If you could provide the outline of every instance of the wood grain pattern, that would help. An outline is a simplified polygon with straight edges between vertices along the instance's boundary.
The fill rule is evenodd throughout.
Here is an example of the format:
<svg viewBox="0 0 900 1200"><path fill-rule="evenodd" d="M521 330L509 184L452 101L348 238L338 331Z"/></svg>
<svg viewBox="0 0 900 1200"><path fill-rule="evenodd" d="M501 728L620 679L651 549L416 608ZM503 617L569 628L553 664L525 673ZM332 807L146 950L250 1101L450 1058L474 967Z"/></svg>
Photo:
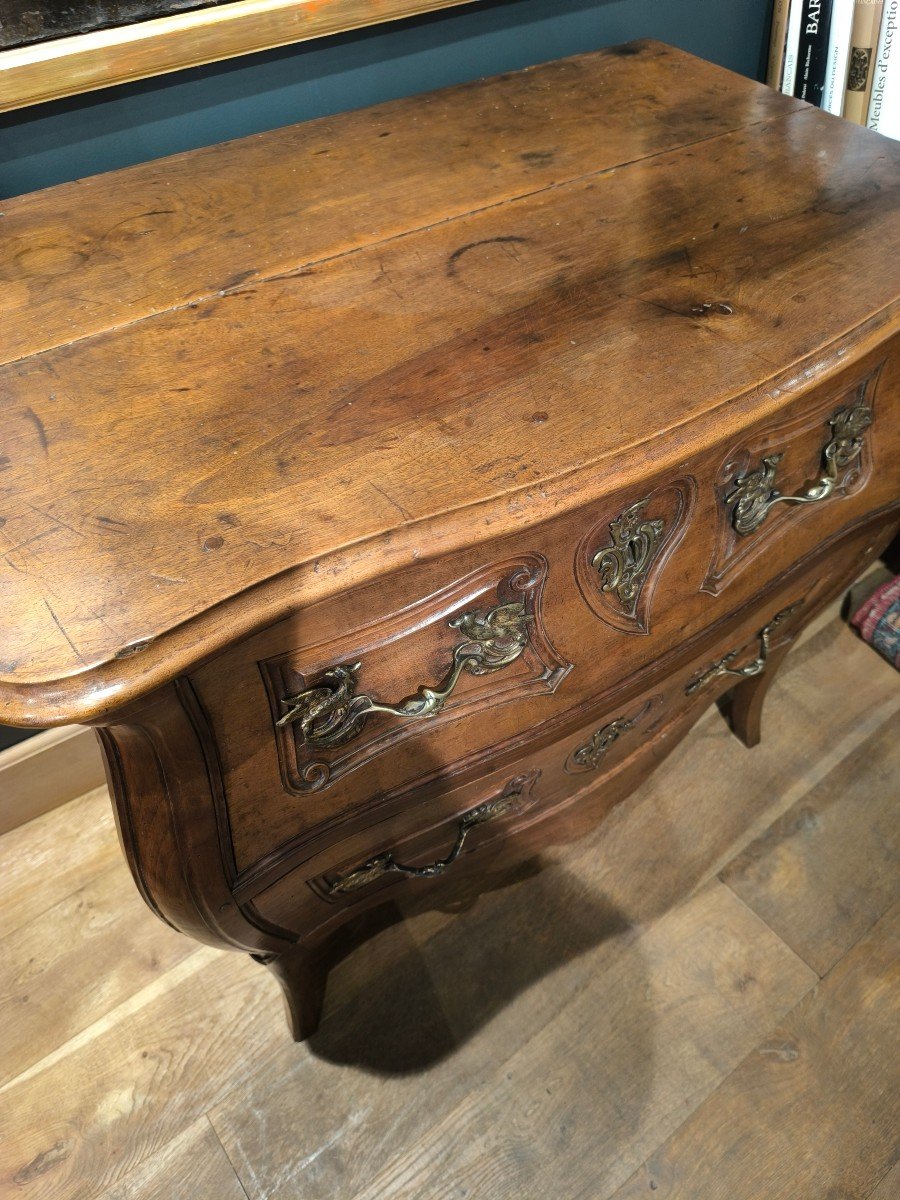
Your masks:
<svg viewBox="0 0 900 1200"><path fill-rule="evenodd" d="M671 913L597 971L523 1048L512 1051L499 1030L490 1031L497 1048L483 1059L478 1087L439 1114L431 1111L427 1136L410 1137L409 1148L353 1192L354 1200L369 1200L387 1194L424 1194L446 1200L463 1190L510 1200L520 1194L525 1178L534 1197L554 1192L568 1196L607 1194L686 1114L754 1046L772 1011L786 1011L810 988L812 977L797 960L774 952L770 931L724 901L713 885ZM452 965L437 956L428 958L429 970L454 1024L468 1028L467 997L454 986ZM560 1045L579 1046L594 1026L595 1013L604 1012L603 1033L593 1048L605 1070L586 1072L577 1055L559 1055ZM515 970L515 955L491 938L483 942L475 962L498 956L507 970ZM516 1120L500 1124L490 1118L498 1110L515 1111ZM692 1099L673 1106L670 1095L675 1088ZM539 1145L542 1131L550 1133L544 1145Z"/></svg>
<svg viewBox="0 0 900 1200"><path fill-rule="evenodd" d="M866 1200L892 1200L900 1191L900 1162L899 1162L883 1176L880 1182Z"/></svg>
<svg viewBox="0 0 900 1200"><path fill-rule="evenodd" d="M44 909L49 909L86 884L93 877L119 861L120 851L115 842L114 823L107 792L104 786L3 835L3 869L0 873L0 937L5 937L26 923L33 911L35 880L41 880L40 898Z"/></svg>
<svg viewBox="0 0 900 1200"><path fill-rule="evenodd" d="M647 438L673 429L653 460L660 471L744 424L749 409L760 419L783 408L798 378L827 377L848 355L840 340L852 326L854 355L884 341L896 323L896 279L883 248L900 234L894 153L857 128L792 107L771 120L642 158L643 135L619 143L621 167L434 224L429 228L169 311L6 365L3 381L5 480L14 490L2 513L9 547L1 568L15 637L0 641L4 719L25 723L94 713L185 668L200 640L209 651L240 633L401 565L534 525L554 511L594 498L599 473L610 490L638 485L647 470ZM635 54L660 100L675 69L640 45ZM716 107L704 92L668 132L670 142L685 143L698 110ZM694 314L713 280L731 315ZM736 198L720 188L725 164L743 186ZM48 578L46 564L65 560L65 578ZM889 395L897 384L893 365L878 385ZM837 288L843 297L839 313L828 300ZM855 264L841 276L836 261ZM89 479L82 465L90 445Z"/></svg>
<svg viewBox="0 0 900 1200"><path fill-rule="evenodd" d="M207 1118L203 1117L186 1129L159 1151L143 1161L123 1179L97 1200L211 1200L247 1200L247 1195L236 1175Z"/></svg>
<svg viewBox="0 0 900 1200"><path fill-rule="evenodd" d="M144 906L118 860L112 868L91 878L87 884L0 940L0 969L5 983L0 1003L0 1083L8 1080L107 1014L112 1009L194 951L191 943L159 922ZM61 1010L58 997L67 994L67 1003Z"/></svg>
<svg viewBox="0 0 900 1200"><path fill-rule="evenodd" d="M820 975L824 975L900 895L897 782L900 777L900 716L894 716L850 756L813 792L789 810L729 865L720 877ZM860 786L862 762L867 764L864 787Z"/></svg>
<svg viewBox="0 0 900 1200"><path fill-rule="evenodd" d="M463 903L550 847L585 835L656 768L716 701L748 747L760 739L763 700L798 633L884 549L898 522L900 303L891 249L900 245L899 156L875 137L645 42L392 108L345 121L356 157L312 175L307 212L290 193L323 128L303 134L256 213L273 231L245 250L251 265L211 292L206 259L153 280L156 249L148 249L140 299L106 302L61 339L57 305L91 277L108 289L122 268L115 249L96 250L94 218L69 213L73 192L17 211L62 220L65 236L14 253L12 303L20 306L36 271L62 280L28 323L30 350L0 366L0 589L0 712L23 724L82 719L98 724L123 845L137 887L156 914L202 942L247 950L282 983L295 1038L314 1034L330 967L386 924L425 909ZM584 601L599 522L605 539L638 503L660 531L652 629L639 611L628 628ZM779 485L812 501L778 511L748 536L733 519L727 488L760 455L779 455ZM234 201L217 199L235 176L257 188L252 162L272 159L276 140L250 140L215 155L187 156L213 188L215 255L232 240ZM860 432L834 486L812 486L830 462L822 438L853 405ZM387 233L351 207L364 186L385 206L399 187L410 197ZM196 226L174 224L165 261L196 248ZM115 179L96 185L104 223L119 203ZM402 162L365 148L401 130ZM439 148L442 156L421 199L409 190ZM422 155L431 123L444 120L444 140ZM170 186L161 165L141 198ZM338 883L358 871L366 882L353 894ZM596 82L589 126L579 101ZM183 208L152 208L143 215L183 216ZM147 1150L161 1146L150 1118ZM690 100L672 102L690 76Z"/></svg>
<svg viewBox="0 0 900 1200"><path fill-rule="evenodd" d="M1 1187L25 1196L62 1200L85 1200L85 1179L94 1196L107 1190L141 1159L158 1152L171 1140L170 1130L191 1124L236 1082L235 1065L245 1054L264 1062L277 1042L285 1045L281 1015L273 1007L258 966L203 947L172 970L0 1090L5 1116ZM63 1113L57 1101L66 1089L72 1098ZM127 1140L131 1156L124 1160L115 1149ZM196 1038L204 1027L210 1036Z"/></svg>
<svg viewBox="0 0 900 1200"><path fill-rule="evenodd" d="M7 110L357 28L472 2L469 0L237 0L220 5L79 34L6 51L0 54L0 111Z"/></svg>
<svg viewBox="0 0 900 1200"><path fill-rule="evenodd" d="M805 1194L867 1197L893 1162L900 1123L900 1098L896 1087L897 1003L900 921L900 906L894 906L799 1006L615 1196L615 1200L634 1200L651 1192L660 1200L708 1195L750 1200L763 1194L776 1200Z"/></svg>
<svg viewBox="0 0 900 1200"><path fill-rule="evenodd" d="M301 268L410 231L670 149L804 109L801 104L659 43L643 42L639 54L611 49L376 106L361 113L339 114L118 171L114 190L102 175L4 202L4 228L11 254L2 266L3 362L71 341L73 308L78 307L78 332L87 336ZM677 129L651 88L639 94L651 71L665 72L668 99L680 115Z"/></svg>
<svg viewBox="0 0 900 1200"><path fill-rule="evenodd" d="M415 1195L407 1180L430 1179L437 1197L456 1180L453 1157L435 1125L461 1131L489 1083L494 1103L474 1133L479 1153L464 1150L467 1175L483 1182L484 1193L532 1198L531 1175L563 1162L571 1195L609 1200L609 1186L693 1113L715 1119L716 1082L735 1058L753 1061L772 1040L766 1017L814 976L712 877L792 804L814 794L893 714L900 699L891 674L872 671L876 656L830 614L787 660L772 689L769 733L749 756L710 710L654 777L584 842L547 853L548 870L521 869L463 914L428 913L382 933L333 971L323 1030L305 1047L286 1045L271 981L240 956L206 951L172 969L42 1062L30 1066L0 1094L5 1129L0 1151L0 1190L17 1196L98 1200L242 1199L206 1116L211 1110L250 1200L296 1195L353 1197L347 1179L385 1177L384 1200ZM894 1200L894 1179L853 1106L837 1109L828 1069L792 1111L790 1144L775 1167L795 1186L789 1197L829 1194L807 1182L807 1114L841 1133L827 1161L867 1173L847 1196ZM823 1019L807 1026L804 1058L838 1065L831 1028L873 1030L862 1006L867 990L844 994L830 1022L828 980L817 991ZM740 1065L727 1080L747 1080L742 1127L759 1139L786 1121L780 1091L756 1087ZM0 839L0 860L37 853L45 823L79 806L71 805ZM80 844L79 861L117 872L115 834L109 822L94 823L94 845ZM867 1059L848 1056L840 1073L843 1091L874 1087ZM32 872L23 899L27 921L44 913L45 879ZM62 975L44 1003L62 1016L72 993ZM136 941L107 908L122 960L127 960ZM690 1143L700 1159L716 1146L699 1124ZM827 682L839 670L845 685L841 710L829 698ZM499 1177L480 1151L502 1154L507 1174ZM864 831L858 821L847 828L847 854ZM415 1156L412 1135L420 1130L430 1157ZM859 789L870 775L863 755L855 772ZM767 1193L753 1176L744 1200ZM715 1178L690 1195L717 1195ZM796 875L789 885L798 892L815 882ZM875 801L881 787L873 770L870 795Z"/></svg>

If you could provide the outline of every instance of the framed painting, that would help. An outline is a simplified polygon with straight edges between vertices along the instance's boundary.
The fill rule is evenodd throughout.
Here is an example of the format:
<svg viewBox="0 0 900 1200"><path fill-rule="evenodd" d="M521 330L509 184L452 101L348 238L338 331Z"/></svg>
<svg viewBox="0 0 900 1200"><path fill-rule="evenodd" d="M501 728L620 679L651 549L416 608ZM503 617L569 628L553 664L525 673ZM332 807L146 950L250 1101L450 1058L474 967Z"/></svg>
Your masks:
<svg viewBox="0 0 900 1200"><path fill-rule="evenodd" d="M94 0L73 6L68 0L0 0L0 111L7 110L253 52L437 10L473 3L477 0Z"/></svg>

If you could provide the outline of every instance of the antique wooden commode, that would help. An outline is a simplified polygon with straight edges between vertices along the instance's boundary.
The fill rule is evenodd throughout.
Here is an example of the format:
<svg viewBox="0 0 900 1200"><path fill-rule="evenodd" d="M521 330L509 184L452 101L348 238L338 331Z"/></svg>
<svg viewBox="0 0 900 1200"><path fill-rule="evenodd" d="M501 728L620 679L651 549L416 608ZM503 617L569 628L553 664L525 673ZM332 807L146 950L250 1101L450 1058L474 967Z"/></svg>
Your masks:
<svg viewBox="0 0 900 1200"><path fill-rule="evenodd" d="M900 145L657 43L640 42L164 160L18 199L5 206L0 462L0 722L36 726L85 721L98 727L126 854L142 896L160 916L190 936L253 953L280 978L298 1038L316 1027L329 963L388 919L480 888L516 860L590 827L652 770L713 701L748 745L758 740L762 695L796 634L886 544L898 522L900 469Z"/></svg>

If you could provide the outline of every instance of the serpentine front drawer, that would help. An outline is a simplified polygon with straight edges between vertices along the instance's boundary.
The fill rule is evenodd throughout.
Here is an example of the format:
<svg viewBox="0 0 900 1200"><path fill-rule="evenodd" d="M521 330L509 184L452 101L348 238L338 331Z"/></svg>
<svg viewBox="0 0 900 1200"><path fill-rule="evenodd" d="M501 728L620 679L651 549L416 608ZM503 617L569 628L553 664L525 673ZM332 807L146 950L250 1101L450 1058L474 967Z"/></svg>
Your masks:
<svg viewBox="0 0 900 1200"><path fill-rule="evenodd" d="M792 572L765 594L762 618L756 605L749 605L677 651L654 678L621 691L614 701L589 700L566 715L533 727L528 737L491 756L482 766L432 771L412 785L382 795L355 826L285 843L238 878L234 894L264 918L292 930L320 933L341 923L344 909L368 907L399 895L410 905L425 904L438 880L463 877L513 848L520 854L527 843L537 852L544 844L544 821L553 818L556 838L585 831L659 761L660 756L713 700L732 690L736 681L758 678L783 656L805 621L840 582L848 582L873 554L871 534L864 532L842 538L839 557Z"/></svg>
<svg viewBox="0 0 900 1200"><path fill-rule="evenodd" d="M243 872L287 843L375 815L384 796L432 773L453 773L528 736L530 731L652 670L666 648L688 641L759 594L795 562L799 550L822 551L860 516L891 503L897 488L892 463L900 460L900 413L879 401L883 378L889 395L897 388L898 356L882 347L803 395L791 415L761 422L645 482L643 492L618 493L490 544L490 559L482 548L399 571L329 602L303 609L215 659L190 676L219 744L236 867ZM742 515L753 486L760 498L750 518Z"/></svg>
<svg viewBox="0 0 900 1200"><path fill-rule="evenodd" d="M329 965L388 919L489 886L495 873L591 826L655 768L709 704L717 703L748 746L759 738L762 697L794 636L880 550L897 526L900 449L900 145L655 42L639 42L66 185L4 205L7 244L53 252L9 254L0 367L0 721L24 725L94 723L104 751L122 840L138 889L160 917L200 940L253 953L281 982L297 1038L316 1027Z"/></svg>

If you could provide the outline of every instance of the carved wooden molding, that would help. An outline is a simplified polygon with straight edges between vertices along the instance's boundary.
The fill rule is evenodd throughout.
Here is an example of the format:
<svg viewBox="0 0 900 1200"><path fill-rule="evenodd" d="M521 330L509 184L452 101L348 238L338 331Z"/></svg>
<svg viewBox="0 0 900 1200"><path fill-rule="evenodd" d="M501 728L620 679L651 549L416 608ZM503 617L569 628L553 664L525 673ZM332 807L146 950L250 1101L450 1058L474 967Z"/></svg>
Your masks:
<svg viewBox="0 0 900 1200"><path fill-rule="evenodd" d="M134 706L115 724L97 729L106 761L120 835L132 875L144 900L165 922L203 942L260 952L279 951L297 939L258 915L251 904L237 904L231 892L236 873L222 777L214 736L196 694L187 679L181 679Z"/></svg>

